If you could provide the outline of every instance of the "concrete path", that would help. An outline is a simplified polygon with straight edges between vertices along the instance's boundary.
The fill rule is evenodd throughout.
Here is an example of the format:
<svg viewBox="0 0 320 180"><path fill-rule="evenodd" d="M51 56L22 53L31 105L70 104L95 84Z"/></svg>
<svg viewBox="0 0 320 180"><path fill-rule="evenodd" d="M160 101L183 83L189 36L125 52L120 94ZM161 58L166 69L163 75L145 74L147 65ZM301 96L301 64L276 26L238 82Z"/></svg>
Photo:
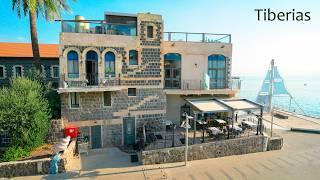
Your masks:
<svg viewBox="0 0 320 180"><path fill-rule="evenodd" d="M320 165L320 134L311 134L291 132L289 131L275 130L276 133L284 137L284 146L282 150L226 157L188 162L186 167L181 163L176 163L160 165L142 166L132 166L132 164L119 161L118 158L127 158L126 154L122 157L118 157L114 156L113 160L109 160L110 167L105 164L103 168L93 169L95 164L97 168L99 164L108 160L103 158L113 154L112 152L116 152L117 156L121 154L116 150L111 150L107 156L99 154L94 156L88 156L92 165L88 166L86 170L71 172L54 176L39 176L27 177L28 179L63 179L67 178L76 179L114 179L119 180L126 179L135 180L146 179L150 180L154 179L191 180L197 179L202 180L226 179L230 180L247 179L309 179L319 179L320 173L319 169ZM112 166L112 161L118 162ZM25 179L26 177L17 178L18 179Z"/></svg>

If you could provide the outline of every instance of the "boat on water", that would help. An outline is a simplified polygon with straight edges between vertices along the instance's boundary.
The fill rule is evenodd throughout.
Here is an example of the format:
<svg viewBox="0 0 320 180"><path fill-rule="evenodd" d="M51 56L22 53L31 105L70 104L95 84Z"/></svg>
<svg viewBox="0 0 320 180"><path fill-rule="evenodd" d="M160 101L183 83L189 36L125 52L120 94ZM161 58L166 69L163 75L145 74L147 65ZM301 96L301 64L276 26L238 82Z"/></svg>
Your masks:
<svg viewBox="0 0 320 180"><path fill-rule="evenodd" d="M275 65L275 61L273 60L272 60L269 67L266 75L262 83L262 85L256 99L256 102L264 106L264 111L269 112L271 112L273 108L274 109L280 110L286 112L296 114L300 116L313 117L307 114L306 114L302 107L296 102L294 98L288 90L285 84L285 82L281 75L280 75L278 67ZM281 107L277 106L273 103L273 99L280 97L288 98L288 103L285 107ZM293 103L295 104L295 108L291 108ZM299 111L300 113L296 112Z"/></svg>

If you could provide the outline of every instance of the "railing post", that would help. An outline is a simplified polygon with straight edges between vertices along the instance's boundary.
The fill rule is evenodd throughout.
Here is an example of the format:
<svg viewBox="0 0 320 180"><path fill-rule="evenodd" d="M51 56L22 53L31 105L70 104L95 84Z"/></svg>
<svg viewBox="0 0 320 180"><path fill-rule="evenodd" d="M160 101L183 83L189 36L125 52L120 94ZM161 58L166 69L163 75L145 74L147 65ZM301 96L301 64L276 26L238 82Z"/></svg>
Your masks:
<svg viewBox="0 0 320 180"><path fill-rule="evenodd" d="M205 33L202 33L202 42L205 42Z"/></svg>
<svg viewBox="0 0 320 180"><path fill-rule="evenodd" d="M168 41L171 41L171 32L169 32L168 35Z"/></svg>
<svg viewBox="0 0 320 180"><path fill-rule="evenodd" d="M186 42L188 42L188 33L186 31Z"/></svg>
<svg viewBox="0 0 320 180"><path fill-rule="evenodd" d="M61 32L63 32L63 27L64 23L62 19L61 21Z"/></svg>

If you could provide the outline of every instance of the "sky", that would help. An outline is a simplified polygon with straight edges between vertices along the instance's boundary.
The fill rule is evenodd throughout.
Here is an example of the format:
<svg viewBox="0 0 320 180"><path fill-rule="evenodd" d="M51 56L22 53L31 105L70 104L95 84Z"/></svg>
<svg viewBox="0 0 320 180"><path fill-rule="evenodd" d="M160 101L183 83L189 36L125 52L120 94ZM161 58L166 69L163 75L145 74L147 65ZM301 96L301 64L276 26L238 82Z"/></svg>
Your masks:
<svg viewBox="0 0 320 180"><path fill-rule="evenodd" d="M314 0L244 0L230 0L226 1L220 0L89 0L77 0L77 2L69 1L72 11L71 13L63 13L62 19L73 19L75 15L81 15L88 19L103 19L103 15L105 11L134 13L143 12L149 12L162 15L165 24L164 27L165 31L220 33L231 34L233 47L232 66L232 74L238 76L264 76L271 60L274 59L281 73L284 77L289 76L320 76L320 59L318 54L320 51L320 1ZM8 0L1 3L0 10L0 42L30 42L29 22L28 17L18 18L16 12L12 12L11 1ZM274 11L278 11L288 12L293 10L304 12L310 12L311 21L305 22L290 21L286 22L269 22L257 20L257 13L253 10L258 8L269 8ZM46 22L43 18L39 17L37 24L40 43L59 43L59 34L61 26L59 22Z"/></svg>

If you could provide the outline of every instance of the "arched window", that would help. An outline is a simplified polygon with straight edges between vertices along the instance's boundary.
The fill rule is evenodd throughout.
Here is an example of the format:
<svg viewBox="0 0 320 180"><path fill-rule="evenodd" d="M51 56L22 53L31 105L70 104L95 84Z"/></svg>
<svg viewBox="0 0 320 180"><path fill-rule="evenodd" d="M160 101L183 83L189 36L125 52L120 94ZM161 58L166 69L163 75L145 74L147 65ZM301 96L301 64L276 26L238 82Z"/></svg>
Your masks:
<svg viewBox="0 0 320 180"><path fill-rule="evenodd" d="M79 76L79 66L78 61L79 61L78 57L78 53L75 51L69 51L67 55L67 62L68 60L67 64L68 76L70 78L78 78Z"/></svg>
<svg viewBox="0 0 320 180"><path fill-rule="evenodd" d="M14 78L23 77L24 75L24 69L22 65L17 65L13 66L13 76Z"/></svg>
<svg viewBox="0 0 320 180"><path fill-rule="evenodd" d="M114 77L115 75L115 55L114 53L109 51L109 53L108 51L105 55L105 77L109 77L110 76Z"/></svg>
<svg viewBox="0 0 320 180"><path fill-rule="evenodd" d="M210 89L218 89L225 88L227 87L226 80L226 57L222 55L211 55L209 56L208 57L208 74L210 78Z"/></svg>
<svg viewBox="0 0 320 180"><path fill-rule="evenodd" d="M134 50L130 50L129 53L129 65L138 65L138 51Z"/></svg>
<svg viewBox="0 0 320 180"><path fill-rule="evenodd" d="M164 55L164 68L165 74L164 78L165 82L165 88L174 89L180 89L181 87L181 55L177 53L169 53Z"/></svg>
<svg viewBox="0 0 320 180"><path fill-rule="evenodd" d="M86 60L98 60L98 54L94 51L90 50L92 51L88 51L86 55Z"/></svg>

